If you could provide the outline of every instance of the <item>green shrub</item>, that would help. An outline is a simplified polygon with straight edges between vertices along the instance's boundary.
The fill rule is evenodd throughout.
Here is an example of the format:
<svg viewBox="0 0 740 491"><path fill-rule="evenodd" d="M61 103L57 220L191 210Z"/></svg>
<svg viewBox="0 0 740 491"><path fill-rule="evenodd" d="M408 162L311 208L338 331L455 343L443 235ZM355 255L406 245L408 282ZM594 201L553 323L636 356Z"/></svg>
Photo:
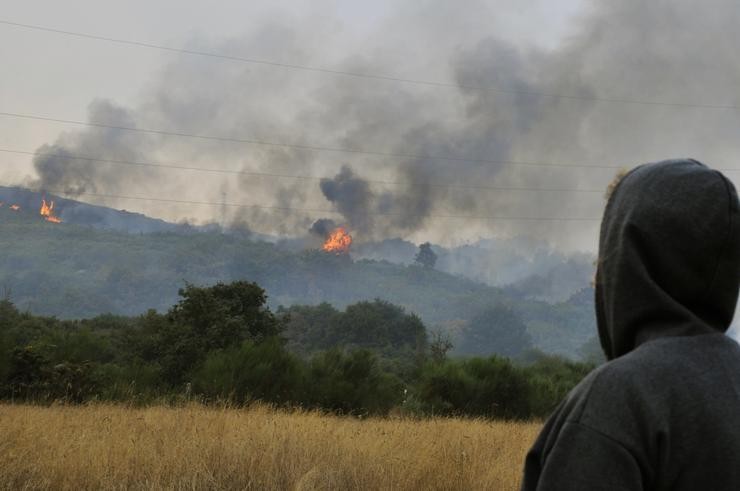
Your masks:
<svg viewBox="0 0 740 491"><path fill-rule="evenodd" d="M294 403L301 399L300 392L304 385L303 367L299 359L285 350L281 341L274 337L257 344L250 341L244 342L241 346L209 353L204 362L193 378L193 388L196 393L202 394L211 400L218 399L228 399L238 403L243 403L254 400L260 400L277 404Z"/></svg>

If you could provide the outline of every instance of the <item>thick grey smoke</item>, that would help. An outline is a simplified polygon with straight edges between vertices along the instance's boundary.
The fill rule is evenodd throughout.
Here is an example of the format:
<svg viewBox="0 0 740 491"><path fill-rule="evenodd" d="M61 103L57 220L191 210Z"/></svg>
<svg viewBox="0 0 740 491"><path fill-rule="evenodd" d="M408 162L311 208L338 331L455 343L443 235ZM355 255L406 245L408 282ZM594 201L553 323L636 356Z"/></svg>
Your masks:
<svg viewBox="0 0 740 491"><path fill-rule="evenodd" d="M236 176L190 172L151 172L91 162L39 157L36 163L42 185L77 192L139 191L218 202L254 205L228 208L229 218L264 233L299 234L309 229L327 207L336 210L361 238L376 239L398 235L415 240L451 241L496 235L532 235L570 247L593 248L598 222L520 220L535 217L599 217L603 204L602 192L524 191L489 188L605 188L615 171L597 165L625 165L677 156L693 156L717 167L738 167L737 135L740 127L737 111L664 105L607 102L593 99L629 99L675 103L740 105L740 71L736 48L740 43L740 10L732 0L713 0L700 9L690 0L629 0L590 5L558 45L542 46L504 32L499 20L513 7L506 2L474 0L463 8L441 0L426 0L396 7L371 35L357 36L348 31L335 40L315 33L336 32L323 11L310 18L263 23L241 38L197 47L203 50L346 70L454 83L461 87L435 87L255 66L184 56L168 64L137 108L124 109L98 101L91 108L90 118L174 131L304 145L363 150L377 154L329 152L296 148L167 137L155 138L112 130L91 129L66 133L49 149L56 153L91 154L116 159L156 159L247 172ZM220 208L167 207L157 204L156 213L219 220ZM511 162L585 164L580 168L507 165ZM273 175L297 175L297 180Z"/></svg>
<svg viewBox="0 0 740 491"><path fill-rule="evenodd" d="M104 162L83 159L86 157L120 161L132 163L143 160L150 154L150 145L148 139L123 131L105 128L92 128L82 131L75 131L61 134L55 143L42 145L38 150L33 163L39 179L33 185L41 189L66 194L73 197L88 193L109 192L133 189L141 181L151 181L151 175L144 177L139 173ZM104 100L95 100L89 105L88 120L114 126L136 127L135 116L127 109Z"/></svg>
<svg viewBox="0 0 740 491"><path fill-rule="evenodd" d="M337 228L337 224L334 220L322 218L314 222L309 231L316 236L324 240L333 230Z"/></svg>
<svg viewBox="0 0 740 491"><path fill-rule="evenodd" d="M343 214L354 229L371 230L373 222L371 214L374 208L374 197L367 182L355 176L349 167L343 166L338 174L332 179L325 179L320 182L320 189L328 201L335 204L339 212Z"/></svg>

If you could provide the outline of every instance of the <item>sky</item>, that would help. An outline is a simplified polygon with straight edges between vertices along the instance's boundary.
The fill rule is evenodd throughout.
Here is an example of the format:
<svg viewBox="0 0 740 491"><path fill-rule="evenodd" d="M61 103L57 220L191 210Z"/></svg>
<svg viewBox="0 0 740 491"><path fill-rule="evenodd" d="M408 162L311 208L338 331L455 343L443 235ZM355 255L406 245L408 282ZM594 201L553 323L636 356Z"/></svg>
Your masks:
<svg viewBox="0 0 740 491"><path fill-rule="evenodd" d="M239 37L260 24L282 18L292 22L303 17L325 16L331 19L331 28L314 34L322 47L334 50L332 46L349 33L356 35L372 35L373 25L382 21L399 1L380 0L372 2L312 0L230 1L207 2L174 0L111 2L88 0L72 0L64 2L30 0L21 2L2 1L3 20L90 34L176 47L198 46L200 40L208 40L204 45L220 40ZM93 98L106 98L125 105L133 105L156 78L162 66L172 61L172 55L155 50L141 49L6 26L0 26L0 61L5 68L0 79L0 106L3 111L58 116L64 119L85 119L88 106ZM553 45L566 32L569 17L577 11L580 0L569 0L554 6L552 2L535 2L531 11L523 9L511 1L497 27L506 30L507 36L523 38L535 35L537 43ZM34 149L55 138L65 126L0 118L0 142L3 146ZM0 166L0 177L4 183L22 181L35 173L30 158L5 155ZM276 61L300 63L300 59L281 59Z"/></svg>
<svg viewBox="0 0 740 491"><path fill-rule="evenodd" d="M103 197L130 196L260 206L227 208L225 219L264 233L295 235L306 233L317 219L328 218L348 226L361 241L394 237L453 245L489 237L527 235L547 240L563 250L595 250L604 189L619 168L669 157L693 156L720 168L738 168L735 141L740 125L736 111L705 106L739 106L737 56L736 10L730 0L711 0L712 8L696 12L690 0L630 0L596 5L578 0L558 1L473 0L464 3L436 0L359 2L339 1L103 2L86 0L4 2L1 20L166 46L283 63L442 83L445 87L353 77L187 55L0 25L0 112L220 137L220 141L138 133L0 116L0 149L68 155L65 159L0 152L0 183L63 191L67 196L177 221L222 221L225 207ZM72 156L217 169L228 173L177 170L75 160ZM287 147L244 144L234 139L286 143ZM359 150L350 152L304 150L295 146Z"/></svg>

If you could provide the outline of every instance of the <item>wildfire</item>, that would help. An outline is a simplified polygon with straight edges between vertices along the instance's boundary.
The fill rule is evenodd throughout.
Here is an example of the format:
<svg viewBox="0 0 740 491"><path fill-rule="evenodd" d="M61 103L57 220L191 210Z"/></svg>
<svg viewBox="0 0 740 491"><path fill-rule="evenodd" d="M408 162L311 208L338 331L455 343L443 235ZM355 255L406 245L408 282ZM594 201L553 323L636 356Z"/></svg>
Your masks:
<svg viewBox="0 0 740 491"><path fill-rule="evenodd" d="M54 202L50 200L47 204L46 200L42 197L42 203L40 211L40 215L44 217L46 221L53 223L61 223L62 221L61 219L54 215Z"/></svg>
<svg viewBox="0 0 740 491"><path fill-rule="evenodd" d="M19 211L21 206L14 204L10 206L10 209L14 211Z"/></svg>
<svg viewBox="0 0 740 491"><path fill-rule="evenodd" d="M333 253L339 255L348 253L350 247L352 243L352 236L348 233L344 227L338 227L331 232L323 245L322 250L329 253Z"/></svg>

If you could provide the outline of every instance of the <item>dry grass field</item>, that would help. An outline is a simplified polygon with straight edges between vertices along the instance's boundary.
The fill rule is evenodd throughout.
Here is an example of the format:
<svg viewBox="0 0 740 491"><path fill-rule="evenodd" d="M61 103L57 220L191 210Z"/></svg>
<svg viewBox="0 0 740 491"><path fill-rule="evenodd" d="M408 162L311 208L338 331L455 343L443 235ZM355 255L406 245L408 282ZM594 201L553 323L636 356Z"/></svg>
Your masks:
<svg viewBox="0 0 740 491"><path fill-rule="evenodd" d="M0 405L0 485L5 489L208 489L302 490L315 489L471 490L476 489L505 490L518 488L524 455L540 425L448 419L421 420L340 418L307 412L282 412L259 406L248 409L208 408L204 406L131 408L109 405L39 407Z"/></svg>

